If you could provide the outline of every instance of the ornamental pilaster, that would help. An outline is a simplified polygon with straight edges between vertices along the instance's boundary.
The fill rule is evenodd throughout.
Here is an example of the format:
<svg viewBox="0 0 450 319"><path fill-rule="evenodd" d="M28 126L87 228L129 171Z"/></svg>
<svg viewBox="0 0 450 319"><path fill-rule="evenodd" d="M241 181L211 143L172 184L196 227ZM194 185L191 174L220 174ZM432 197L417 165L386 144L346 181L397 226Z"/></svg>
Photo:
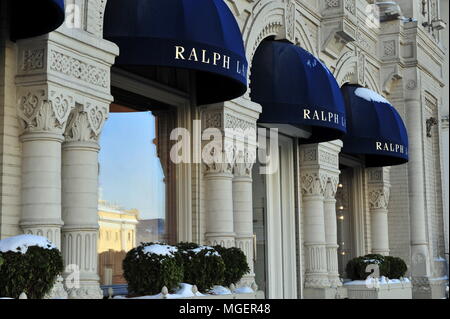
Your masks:
<svg viewBox="0 0 450 319"><path fill-rule="evenodd" d="M205 199L207 227L205 236L208 243L229 246L236 246L242 249L246 255L251 271L250 278L245 278L248 282L253 281L253 252L252 187L252 169L256 156L256 122L261 107L242 98L235 100L202 107L203 154L202 159L206 193Z"/></svg>
<svg viewBox="0 0 450 319"><path fill-rule="evenodd" d="M68 122L65 133L65 141L62 147L62 213L64 224L62 231L62 241L63 253L66 269L77 268L80 273L80 280L79 287L68 289L69 297L78 299L89 298L102 298L102 292L99 286L97 270L98 266L97 262L98 216L98 154L99 150L98 139L109 112L109 105L101 101L88 98L83 98L83 104L78 104L71 113ZM82 250L83 254L75 253ZM70 272L63 274L69 276Z"/></svg>
<svg viewBox="0 0 450 319"><path fill-rule="evenodd" d="M389 255L389 241L388 218L388 208L390 193L390 167L385 167L383 168L373 168L367 169L368 178L369 208L370 208L371 224L372 253L384 255Z"/></svg>
<svg viewBox="0 0 450 319"><path fill-rule="evenodd" d="M22 144L22 184L21 188L22 196L22 213L20 225L24 233L45 236L51 240L54 244L60 247L60 229L63 222L61 218L61 144L63 140L63 134L69 114L75 103L74 97L68 91L54 85L17 87L17 112L19 124L22 132L20 137Z"/></svg>
<svg viewBox="0 0 450 319"><path fill-rule="evenodd" d="M303 221L305 260L306 271L305 276L305 294L307 298L315 296L314 290L341 286L337 268L337 235L335 198L339 177L339 153L342 146L341 141L300 146L300 187L302 195Z"/></svg>
<svg viewBox="0 0 450 319"><path fill-rule="evenodd" d="M119 51L116 45L101 38L102 21L106 0L89 1L87 8L90 12L95 6L97 14L85 16L85 12L78 12L84 17L79 21L68 21L55 32L17 42L17 72L16 79L18 103L17 112L22 135L22 192L21 201L22 211L21 226L25 232L46 236L61 249L65 265L80 270L80 287L69 290L69 298L101 298L102 294L99 288L97 272L97 239L98 223L97 216L98 194L98 140L109 110L109 105L113 99L111 95L111 68Z"/></svg>

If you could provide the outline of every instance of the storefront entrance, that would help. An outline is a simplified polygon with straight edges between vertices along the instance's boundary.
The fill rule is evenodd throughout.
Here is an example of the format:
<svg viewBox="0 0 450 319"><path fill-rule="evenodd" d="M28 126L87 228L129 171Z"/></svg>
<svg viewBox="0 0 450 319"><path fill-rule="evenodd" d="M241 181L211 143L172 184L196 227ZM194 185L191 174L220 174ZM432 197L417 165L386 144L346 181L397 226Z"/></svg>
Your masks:
<svg viewBox="0 0 450 319"><path fill-rule="evenodd" d="M261 164L255 164L253 171L253 223L256 236L256 256L255 269L256 281L260 290L264 291L268 298L297 298L296 260L295 239L295 217L293 147L293 139L280 135L279 142L279 160L272 160L269 165L276 165L279 169L269 171L276 173L265 175L260 174Z"/></svg>
<svg viewBox="0 0 450 319"><path fill-rule="evenodd" d="M366 213L369 209L365 209L365 198L361 189L364 189L364 171L360 162L357 158L341 156L340 160L341 164L340 169L341 170L340 179L336 196L336 204L338 239L339 248L338 253L339 273L341 277L346 278L345 268L349 260L365 254L365 239L366 228L365 226L367 218Z"/></svg>

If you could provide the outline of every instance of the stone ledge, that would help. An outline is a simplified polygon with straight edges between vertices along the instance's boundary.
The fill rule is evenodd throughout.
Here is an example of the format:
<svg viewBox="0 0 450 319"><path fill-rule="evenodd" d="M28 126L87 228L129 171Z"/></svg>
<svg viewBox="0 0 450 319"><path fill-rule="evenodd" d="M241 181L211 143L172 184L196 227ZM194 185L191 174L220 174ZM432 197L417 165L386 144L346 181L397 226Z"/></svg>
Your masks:
<svg viewBox="0 0 450 319"><path fill-rule="evenodd" d="M409 282L402 282L400 283L381 284L375 288L368 288L366 284L350 284L348 283L344 285L347 289L349 299L412 299L412 284Z"/></svg>

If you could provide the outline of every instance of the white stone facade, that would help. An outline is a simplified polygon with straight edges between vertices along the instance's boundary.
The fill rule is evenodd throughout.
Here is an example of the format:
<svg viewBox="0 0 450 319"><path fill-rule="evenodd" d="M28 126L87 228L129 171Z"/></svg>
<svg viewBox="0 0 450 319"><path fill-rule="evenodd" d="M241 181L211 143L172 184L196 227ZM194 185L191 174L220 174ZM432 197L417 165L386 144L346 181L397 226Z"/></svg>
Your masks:
<svg viewBox="0 0 450 319"><path fill-rule="evenodd" d="M440 30L432 24L442 18L448 23L448 2L435 0L419 1L397 0L405 17L415 18L410 21L393 20L376 25L371 19L370 0L226 0L240 26L249 63L262 40L270 36L291 41L317 56L327 65L341 85L347 82L367 87L385 96L398 110L408 128L410 143L410 163L389 169L360 169L355 196L359 198L361 210L355 228L356 254L377 253L402 257L408 263L415 298L441 298L449 270L439 258L448 258L449 173L448 140L448 29ZM45 235L61 248L67 264L78 264L81 268L81 288L69 291L70 298L98 298L102 296L98 285L96 240L98 235L98 141L112 101L111 84L126 87L135 94L147 89L137 84L138 80L111 72L115 57L120 54L116 45L102 38L103 17L107 0L65 0L83 7L79 28L62 27L47 35L16 42L9 41L7 17L1 17L0 36L0 239L24 232ZM337 298L345 296L337 270L337 234L335 196L339 182L341 141L299 147L297 137L292 137L293 145L291 174L293 185L292 219L295 225L294 256L285 270L296 282L288 289L282 285L266 294L271 297L300 298ZM172 206L177 213L176 240L240 247L246 254L252 271L243 282L255 282L255 251L252 192L252 162L256 154L256 145L252 145L245 153L237 154L247 160L235 166L225 162L221 165L180 164L172 167L176 182ZM176 108L176 123L161 115L160 137L167 140L172 127L192 128L192 120L201 119L205 128L256 128L261 106L250 101L249 92L235 100L208 106L190 107L189 98L173 97L159 88L152 88L144 94L153 94ZM82 254L74 254L74 245L81 245ZM268 273L274 272L268 262ZM231 138L225 134L224 141Z"/></svg>

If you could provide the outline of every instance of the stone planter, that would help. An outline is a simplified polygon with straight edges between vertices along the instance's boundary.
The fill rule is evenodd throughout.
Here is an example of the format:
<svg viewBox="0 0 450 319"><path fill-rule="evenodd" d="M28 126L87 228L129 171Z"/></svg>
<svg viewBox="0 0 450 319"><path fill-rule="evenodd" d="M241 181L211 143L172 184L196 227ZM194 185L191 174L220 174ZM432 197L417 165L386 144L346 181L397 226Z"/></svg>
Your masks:
<svg viewBox="0 0 450 319"><path fill-rule="evenodd" d="M395 280L387 282L383 280L379 282L375 281L371 283L364 281L353 281L345 283L344 285L347 289L348 297L350 299L412 299L412 284L407 280Z"/></svg>

